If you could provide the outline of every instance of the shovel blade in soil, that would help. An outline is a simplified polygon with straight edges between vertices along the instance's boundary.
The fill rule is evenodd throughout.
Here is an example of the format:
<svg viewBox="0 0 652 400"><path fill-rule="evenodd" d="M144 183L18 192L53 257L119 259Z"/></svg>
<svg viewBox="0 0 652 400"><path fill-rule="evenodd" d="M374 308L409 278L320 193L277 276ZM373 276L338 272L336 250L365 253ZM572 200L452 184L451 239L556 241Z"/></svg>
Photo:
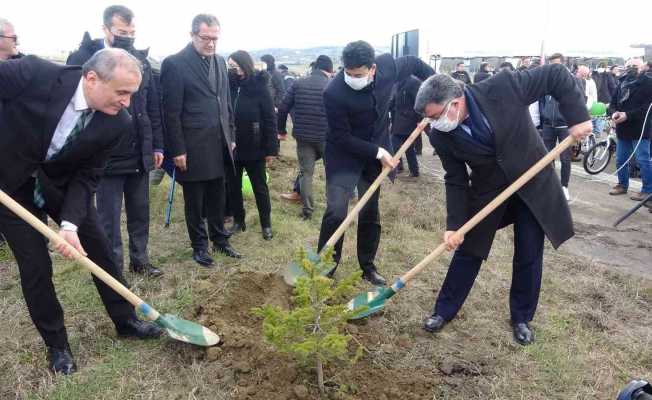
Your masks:
<svg viewBox="0 0 652 400"><path fill-rule="evenodd" d="M306 276L306 273L294 259L288 266L284 272L283 277L285 282L290 286L294 287L298 279L303 276ZM318 263L321 259L319 254L313 251L306 249L306 255L309 260L314 263ZM323 271L322 275L327 275L329 271Z"/></svg>
<svg viewBox="0 0 652 400"><path fill-rule="evenodd" d="M184 342L206 347L214 346L219 343L220 339L218 335L209 329L201 325L178 317L170 314L164 314L153 322L165 330L171 338Z"/></svg>
<svg viewBox="0 0 652 400"><path fill-rule="evenodd" d="M393 287L386 288L384 287L376 287L374 290L359 294L350 301L347 305L348 310L354 313L350 319L352 320L361 319L376 313L380 311L384 308L386 300L393 296L396 292Z"/></svg>

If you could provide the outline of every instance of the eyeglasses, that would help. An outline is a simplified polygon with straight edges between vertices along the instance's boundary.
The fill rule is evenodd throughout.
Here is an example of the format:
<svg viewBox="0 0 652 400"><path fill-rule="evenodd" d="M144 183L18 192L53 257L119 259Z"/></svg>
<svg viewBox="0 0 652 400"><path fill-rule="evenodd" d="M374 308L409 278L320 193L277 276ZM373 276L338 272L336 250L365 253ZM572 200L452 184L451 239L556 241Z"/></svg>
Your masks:
<svg viewBox="0 0 652 400"><path fill-rule="evenodd" d="M206 43L212 42L216 44L219 38L220 37L211 37L200 35L194 35L197 37L203 42Z"/></svg>
<svg viewBox="0 0 652 400"><path fill-rule="evenodd" d="M0 35L0 38L4 38L11 39L16 43L18 42L18 36L16 35L12 36Z"/></svg>

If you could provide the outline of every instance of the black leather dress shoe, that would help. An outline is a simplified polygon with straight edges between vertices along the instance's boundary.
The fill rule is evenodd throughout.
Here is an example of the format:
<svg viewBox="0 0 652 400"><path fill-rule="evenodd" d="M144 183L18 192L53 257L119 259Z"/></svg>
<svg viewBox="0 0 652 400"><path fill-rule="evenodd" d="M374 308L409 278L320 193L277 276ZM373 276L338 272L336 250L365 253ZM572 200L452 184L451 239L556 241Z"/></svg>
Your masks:
<svg viewBox="0 0 652 400"><path fill-rule="evenodd" d="M262 229L262 235L263 239L268 241L272 239L273 237L273 235L271 227L267 227Z"/></svg>
<svg viewBox="0 0 652 400"><path fill-rule="evenodd" d="M370 270L365 272L364 271L362 278L366 280L375 286L385 286L386 284L386 280L375 270Z"/></svg>
<svg viewBox="0 0 652 400"><path fill-rule="evenodd" d="M240 253L239 253L229 244L223 246L221 245L214 245L213 248L214 251L225 255L232 258L236 258L238 259L242 257Z"/></svg>
<svg viewBox="0 0 652 400"><path fill-rule="evenodd" d="M52 347L48 347L49 359L49 368L55 373L66 375L69 375L77 371L77 367L74 361L72 354L68 348L64 349L59 349Z"/></svg>
<svg viewBox="0 0 652 400"><path fill-rule="evenodd" d="M155 267L150 263L147 263L142 265L132 264L130 266L130 270L135 273L140 274L147 276L154 277L159 277L164 274L162 271Z"/></svg>
<svg viewBox="0 0 652 400"><path fill-rule="evenodd" d="M242 232L245 232L246 230L246 226L245 222L234 222L232 226L229 231L231 235Z"/></svg>
<svg viewBox="0 0 652 400"><path fill-rule="evenodd" d="M534 343L534 334L530 327L529 327L528 323L513 323L512 325L514 338L516 342L524 346Z"/></svg>
<svg viewBox="0 0 652 400"><path fill-rule="evenodd" d="M161 336L163 332L163 330L152 322L143 321L136 318L129 319L118 326L116 328L118 335L124 337L133 337L141 339L157 338Z"/></svg>
<svg viewBox="0 0 652 400"><path fill-rule="evenodd" d="M440 331L446 324L447 322L443 317L437 314L434 314L428 318L425 322L423 328L425 331L433 333Z"/></svg>
<svg viewBox="0 0 652 400"><path fill-rule="evenodd" d="M211 267L214 265L214 261L211 256L210 256L206 250L194 250L193 253L192 257L194 261L201 265L205 267Z"/></svg>

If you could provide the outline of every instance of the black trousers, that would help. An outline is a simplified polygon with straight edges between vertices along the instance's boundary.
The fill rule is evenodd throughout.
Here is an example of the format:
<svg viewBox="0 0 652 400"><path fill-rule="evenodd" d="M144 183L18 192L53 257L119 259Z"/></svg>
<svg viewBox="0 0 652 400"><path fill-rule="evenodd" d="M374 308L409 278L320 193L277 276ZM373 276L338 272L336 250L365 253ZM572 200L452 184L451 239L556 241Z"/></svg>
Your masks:
<svg viewBox="0 0 652 400"><path fill-rule="evenodd" d="M150 263L147 250L149 235L149 173L135 173L122 175L106 175L101 180L96 194L97 208L103 226L110 243L115 260L119 270L123 271L124 260L121 233L121 216L123 197L127 222L127 230L129 238L129 256L131 264L140 266Z"/></svg>
<svg viewBox="0 0 652 400"><path fill-rule="evenodd" d="M514 248L512 282L510 292L510 303L511 320L516 323L528 322L533 319L537 306L541 284L544 240L544 232L527 206L517 195L513 195L509 200L506 213L510 213L514 218ZM483 260L479 257L471 256L459 250L454 254L433 312L438 314L448 321L454 318L466 299L476 278Z"/></svg>
<svg viewBox="0 0 652 400"><path fill-rule="evenodd" d="M228 187L229 187L229 203L233 216L235 222L241 223L245 221L246 212L244 206L244 201L242 193L242 183L243 171L246 171L250 181L258 210L261 227L266 228L271 227L271 204L268 187L266 181L266 160L236 161L234 174L230 175Z"/></svg>
<svg viewBox="0 0 652 400"><path fill-rule="evenodd" d="M543 125L542 138L548 151L552 151L557 144L560 143L568 137L568 128L555 128L551 126ZM561 174L560 178L562 186L568 187L571 174L571 148L568 148L562 152L560 156L561 168Z"/></svg>
<svg viewBox="0 0 652 400"><path fill-rule="evenodd" d="M52 262L49 255L46 240L42 235L4 206L0 206L0 231L4 234L18 264L23 294L32 320L47 346L65 348L68 342L64 321L63 310L56 296L52 280ZM116 279L123 279L115 264L109 243L100 224L95 207L91 206L86 219L78 229L78 235L88 257ZM133 306L93 275L94 282L105 307L114 324L119 325L130 318L136 318ZM11 197L40 219L44 219L46 212L33 205L34 178L17 190ZM50 217L59 222L59 216L51 213Z"/></svg>
<svg viewBox="0 0 652 400"><path fill-rule="evenodd" d="M416 155L421 155L422 153L423 143L422 136L424 135L420 135L415 139L414 144L414 146Z"/></svg>
<svg viewBox="0 0 652 400"><path fill-rule="evenodd" d="M183 181L184 206L187 228L193 250L207 250L209 238L215 245L222 246L227 245L229 234L224 228L225 190L224 178L216 178L216 179L204 181ZM208 233L207 235L206 224L208 227Z"/></svg>
<svg viewBox="0 0 652 400"><path fill-rule="evenodd" d="M419 165L416 152L415 145L414 141L408 148L405 154L407 160L408 166L410 173L414 176L419 176ZM394 152L395 154L405 142L409 136L397 135L392 135L391 140ZM399 164L399 169L403 169L402 158Z"/></svg>
<svg viewBox="0 0 652 400"><path fill-rule="evenodd" d="M357 236L357 252L359 264L363 271L375 270L374 260L380 242L381 228L379 210L380 187L362 209L358 217ZM349 201L356 186L347 186L339 184L335 181L327 182L327 206L322 221L318 245L318 252L322 249L331 236L335 232L347 215ZM381 171L381 164L374 159L365 165L357 184L359 197L362 197ZM340 263L344 235L335 245L334 262Z"/></svg>

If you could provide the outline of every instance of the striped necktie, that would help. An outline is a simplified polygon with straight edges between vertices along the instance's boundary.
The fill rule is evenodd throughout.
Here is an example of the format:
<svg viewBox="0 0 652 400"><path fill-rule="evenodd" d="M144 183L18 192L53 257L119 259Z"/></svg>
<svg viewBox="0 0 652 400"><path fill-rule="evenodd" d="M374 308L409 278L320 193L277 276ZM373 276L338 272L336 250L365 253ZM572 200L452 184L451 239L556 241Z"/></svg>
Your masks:
<svg viewBox="0 0 652 400"><path fill-rule="evenodd" d="M66 139L62 147L56 152L46 157L46 161L49 160L56 159L57 155L63 153L73 144L90 121L93 111L90 107L82 112L75 125ZM37 176L35 181L34 194L34 204L39 208L43 208L45 201L43 196L41 184Z"/></svg>

